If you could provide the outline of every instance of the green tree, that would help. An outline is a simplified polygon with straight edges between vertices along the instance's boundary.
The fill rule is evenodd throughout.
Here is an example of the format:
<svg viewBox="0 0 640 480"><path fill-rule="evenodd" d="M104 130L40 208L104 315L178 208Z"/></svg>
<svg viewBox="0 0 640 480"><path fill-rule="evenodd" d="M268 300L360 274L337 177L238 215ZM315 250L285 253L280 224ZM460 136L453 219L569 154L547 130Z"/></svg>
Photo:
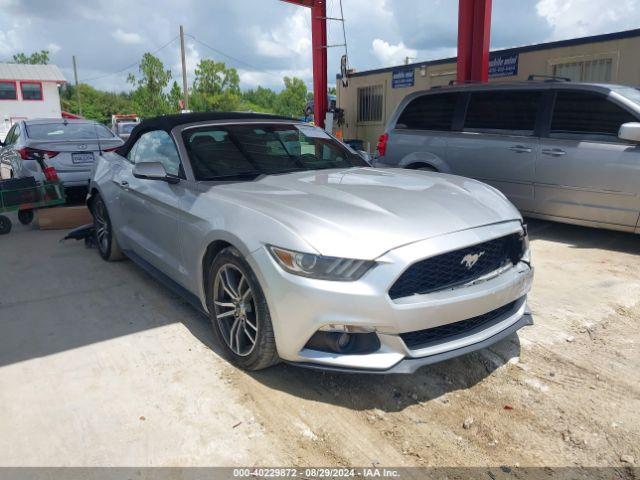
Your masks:
<svg viewBox="0 0 640 480"><path fill-rule="evenodd" d="M48 64L49 60L49 51L45 50L38 51L40 52L35 52L28 56L24 53L20 53L13 55L13 63L24 64Z"/></svg>
<svg viewBox="0 0 640 480"><path fill-rule="evenodd" d="M156 116L170 112L171 108L169 106L167 95L163 92L168 85L172 75L170 70L165 70L164 66L160 59L149 53L145 53L139 65L140 78L136 78L132 73L128 76L127 81L137 88L131 94L136 113L144 117Z"/></svg>
<svg viewBox="0 0 640 480"><path fill-rule="evenodd" d="M252 110L258 111L266 113L273 112L278 95L276 92L270 89L259 86L255 89L250 89L242 93L242 98L243 104L254 106L258 108L249 108Z"/></svg>
<svg viewBox="0 0 640 480"><path fill-rule="evenodd" d="M275 105L275 111L277 114L296 118L303 115L307 100L307 87L302 79L294 77L284 77L285 88L279 93Z"/></svg>
<svg viewBox="0 0 640 480"><path fill-rule="evenodd" d="M82 104L82 113L83 117L95 120L105 124L110 124L112 114L122 114L135 113L130 94L123 92L119 93L100 91L86 84L81 84L77 87L80 91ZM76 91L76 86L65 84L60 91L61 104L62 110L72 113L79 114L78 109Z"/></svg>
<svg viewBox="0 0 640 480"><path fill-rule="evenodd" d="M190 108L197 111L208 111L212 110L225 111L237 110L240 103L240 97L239 76L235 68L230 67L228 68L224 62L216 62L213 60L205 59L200 61L195 70L195 78L193 83L192 92L190 99Z"/></svg>
<svg viewBox="0 0 640 480"><path fill-rule="evenodd" d="M171 88L167 97L168 105L169 109L175 112L181 111L180 104L181 100L183 100L183 92L178 83L174 80L172 84Z"/></svg>

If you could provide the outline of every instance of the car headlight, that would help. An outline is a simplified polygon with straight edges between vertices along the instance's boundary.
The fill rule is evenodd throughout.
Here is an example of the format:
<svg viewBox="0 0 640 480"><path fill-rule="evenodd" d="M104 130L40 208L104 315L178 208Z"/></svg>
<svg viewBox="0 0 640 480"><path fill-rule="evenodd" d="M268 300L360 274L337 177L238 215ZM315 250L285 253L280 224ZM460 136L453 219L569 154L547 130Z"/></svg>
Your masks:
<svg viewBox="0 0 640 480"><path fill-rule="evenodd" d="M273 246L267 247L273 257L282 268L289 273L301 276L317 279L337 281L354 281L359 279L371 268L375 265L374 261L340 258L323 256L307 253L293 251Z"/></svg>
<svg viewBox="0 0 640 480"><path fill-rule="evenodd" d="M521 255L520 260L530 265L531 263L531 254L530 249L528 232L526 226L527 225L523 225L523 232L520 236Z"/></svg>

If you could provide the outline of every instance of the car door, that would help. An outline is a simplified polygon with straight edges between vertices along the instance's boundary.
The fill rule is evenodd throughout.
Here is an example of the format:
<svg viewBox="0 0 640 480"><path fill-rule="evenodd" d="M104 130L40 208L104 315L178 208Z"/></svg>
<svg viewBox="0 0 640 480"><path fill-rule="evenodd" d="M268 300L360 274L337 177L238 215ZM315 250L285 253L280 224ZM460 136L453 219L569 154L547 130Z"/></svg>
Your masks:
<svg viewBox="0 0 640 480"><path fill-rule="evenodd" d="M540 90L491 90L471 92L462 125L459 131L450 135L447 142L447 161L453 173L477 179L494 186L501 191L523 212L532 211L534 200L533 186L535 162L539 149L539 139L537 135L537 123L541 104L542 94Z"/></svg>
<svg viewBox="0 0 640 480"><path fill-rule="evenodd" d="M180 246L180 236L179 215L185 188L185 181L173 184L164 181L136 178L133 174L133 169L136 164L147 162L161 162L168 174L184 178L178 151L173 140L167 132L160 130L144 133L132 148L129 156L130 162L113 177L120 189L119 200L119 208L123 215L124 224L121 230L134 253L179 283L184 271Z"/></svg>
<svg viewBox="0 0 640 480"><path fill-rule="evenodd" d="M545 215L635 228L639 213L638 195L640 182L640 149L637 145L618 139L618 130L623 123L640 121L635 115L603 93L583 90L557 89L552 99L552 108L550 121L541 141L541 152L536 165L536 211Z"/></svg>
<svg viewBox="0 0 640 480"><path fill-rule="evenodd" d="M12 162L15 161L15 144L18 138L19 126L18 124L14 124L10 129L5 139L4 145L0 151L0 179L11 179L13 168Z"/></svg>

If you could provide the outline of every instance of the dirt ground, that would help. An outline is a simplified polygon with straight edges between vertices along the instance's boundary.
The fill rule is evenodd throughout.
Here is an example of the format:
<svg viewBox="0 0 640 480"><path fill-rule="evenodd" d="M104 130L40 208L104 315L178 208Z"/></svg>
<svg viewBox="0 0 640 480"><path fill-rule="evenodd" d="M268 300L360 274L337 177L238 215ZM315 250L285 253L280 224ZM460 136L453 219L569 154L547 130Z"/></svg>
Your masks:
<svg viewBox="0 0 640 480"><path fill-rule="evenodd" d="M106 264L80 243L57 243L63 232L43 232L19 226L0 243L0 466L174 466L178 465L419 466L630 466L640 461L640 236L534 221L529 221L536 276L530 302L536 324L490 349L422 369L410 376L341 375L306 370L283 365L259 373L240 372L221 358L205 319L129 262Z"/></svg>

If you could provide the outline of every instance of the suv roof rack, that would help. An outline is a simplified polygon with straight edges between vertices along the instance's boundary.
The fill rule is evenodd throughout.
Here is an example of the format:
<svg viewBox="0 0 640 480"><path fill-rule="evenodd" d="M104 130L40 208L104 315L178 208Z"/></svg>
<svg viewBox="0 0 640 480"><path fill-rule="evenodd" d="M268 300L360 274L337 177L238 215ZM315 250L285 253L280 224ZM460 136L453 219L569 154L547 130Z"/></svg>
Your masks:
<svg viewBox="0 0 640 480"><path fill-rule="evenodd" d="M537 79L544 79L545 82L569 82L573 81L570 78L566 77L557 76L551 75L542 75L532 74L528 76L528 81L533 81Z"/></svg>

